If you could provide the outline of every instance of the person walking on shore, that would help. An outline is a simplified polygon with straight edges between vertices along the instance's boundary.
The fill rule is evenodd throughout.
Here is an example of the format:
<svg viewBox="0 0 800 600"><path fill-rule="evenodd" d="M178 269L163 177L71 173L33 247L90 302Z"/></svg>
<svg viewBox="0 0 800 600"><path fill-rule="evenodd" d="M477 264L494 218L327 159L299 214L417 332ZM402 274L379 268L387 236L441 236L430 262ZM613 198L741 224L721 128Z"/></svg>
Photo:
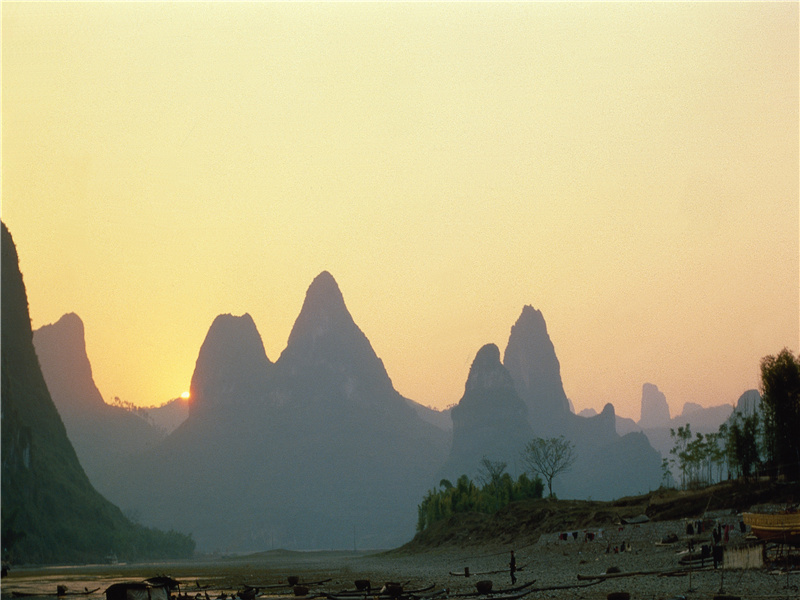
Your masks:
<svg viewBox="0 0 800 600"><path fill-rule="evenodd" d="M511 550L510 555L510 562L509 564L511 581L512 585L516 583L516 574L515 576L516 568L516 562L515 555L513 550Z"/></svg>

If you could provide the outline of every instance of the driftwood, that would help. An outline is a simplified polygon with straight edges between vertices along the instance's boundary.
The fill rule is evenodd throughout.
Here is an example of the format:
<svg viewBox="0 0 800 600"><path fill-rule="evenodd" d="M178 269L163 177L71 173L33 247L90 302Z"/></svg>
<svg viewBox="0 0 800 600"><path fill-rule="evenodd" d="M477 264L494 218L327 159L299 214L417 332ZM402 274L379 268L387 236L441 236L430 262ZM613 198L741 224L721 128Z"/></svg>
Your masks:
<svg viewBox="0 0 800 600"><path fill-rule="evenodd" d="M273 589L284 589L291 588L295 585L302 585L306 586L321 585L333 580L329 578L323 580L311 582L298 582L294 584L291 584L287 581L286 583L270 584L243 584L244 589L256 589L260 590Z"/></svg>
<svg viewBox="0 0 800 600"><path fill-rule="evenodd" d="M391 583L384 585L379 591L372 587L372 591L355 591L349 590L333 593L322 593L322 595L329 600L355 600L359 598L433 598L443 595L441 590L434 591L435 583L424 587L412 590L403 590L404 584Z"/></svg>
<svg viewBox="0 0 800 600"><path fill-rule="evenodd" d="M591 580L603 581L607 579L619 578L644 575L671 576L681 575L686 573L690 570L685 567L674 568L676 569L623 572L617 572L594 575L584 575L578 574L577 578L582 581ZM692 570L696 571L699 569L694 569Z"/></svg>
<svg viewBox="0 0 800 600"><path fill-rule="evenodd" d="M546 591L562 589L567 589L588 587L600 583L600 580L579 584L566 584L551 586L536 588L532 588L525 593L533 592Z"/></svg>
<svg viewBox="0 0 800 600"><path fill-rule="evenodd" d="M521 591L526 589L532 586L537 580L533 580L526 583L515 587L496 590L492 593L497 594L508 594ZM470 597L475 597L481 595L478 591L474 592L467 592L450 594L449 596L453 598Z"/></svg>
<svg viewBox="0 0 800 600"><path fill-rule="evenodd" d="M509 573L509 569L508 568L500 570L487 571L475 572L471 572L467 566L463 572L455 572L451 571L448 573L452 576L457 576L468 577L475 576L496 574ZM521 571L525 569L524 565L516 568L516 571Z"/></svg>

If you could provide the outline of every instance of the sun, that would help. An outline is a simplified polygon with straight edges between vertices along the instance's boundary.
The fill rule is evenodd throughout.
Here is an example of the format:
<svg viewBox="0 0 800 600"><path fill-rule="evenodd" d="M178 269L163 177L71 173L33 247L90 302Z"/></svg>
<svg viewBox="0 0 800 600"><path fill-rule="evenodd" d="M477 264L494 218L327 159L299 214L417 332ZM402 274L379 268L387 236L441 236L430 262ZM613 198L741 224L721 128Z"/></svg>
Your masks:
<svg viewBox="0 0 800 600"><path fill-rule="evenodd" d="M190 392L188 391L183 391L180 396L182 399L186 400L190 398Z"/></svg>

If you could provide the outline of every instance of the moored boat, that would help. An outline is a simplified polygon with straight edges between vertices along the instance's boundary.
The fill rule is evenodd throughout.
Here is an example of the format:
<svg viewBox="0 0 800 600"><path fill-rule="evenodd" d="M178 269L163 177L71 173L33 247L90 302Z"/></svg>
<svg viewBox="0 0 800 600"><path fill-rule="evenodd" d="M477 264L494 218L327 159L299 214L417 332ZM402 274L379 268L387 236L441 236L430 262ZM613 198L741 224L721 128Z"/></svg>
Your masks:
<svg viewBox="0 0 800 600"><path fill-rule="evenodd" d="M742 519L746 525L750 526L752 533L759 539L796 545L800 545L800 512L783 512L779 513L742 513Z"/></svg>

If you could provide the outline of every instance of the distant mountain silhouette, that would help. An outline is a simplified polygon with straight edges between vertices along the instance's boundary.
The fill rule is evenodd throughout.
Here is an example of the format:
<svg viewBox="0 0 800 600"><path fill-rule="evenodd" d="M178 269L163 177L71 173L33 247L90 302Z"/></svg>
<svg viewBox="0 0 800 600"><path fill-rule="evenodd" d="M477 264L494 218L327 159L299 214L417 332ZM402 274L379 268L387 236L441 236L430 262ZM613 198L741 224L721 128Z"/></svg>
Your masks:
<svg viewBox="0 0 800 600"><path fill-rule="evenodd" d="M520 398L525 402L528 408L528 417L533 430L540 436L551 430L553 426L561 424L570 412L569 402L564 391L560 373L560 364L556 356L554 346L550 339L542 313L531 306L526 305L517 321L512 327L503 359L503 364L511 375Z"/></svg>
<svg viewBox="0 0 800 600"><path fill-rule="evenodd" d="M193 407L188 418L155 450L144 455L129 475L118 479L115 498L152 524L175 523L192 531L202 548L246 551L273 547L308 548L391 547L413 536L417 505L446 454L447 433L422 420L404 397L395 391L383 365L347 310L338 286L330 273L322 272L311 284L285 350L273 365L266 357L257 330L249 317L220 316L214 321L200 352L192 382ZM158 493L136 494L142 480L158 481Z"/></svg>
<svg viewBox="0 0 800 600"><path fill-rule="evenodd" d="M80 465L63 423L50 396L35 353L26 295L15 246L4 222L2 228L2 488L2 525L3 559L21 563L98 562L111 551L127 561L192 555L194 543L184 535L148 530L132 523L94 489Z"/></svg>
<svg viewBox="0 0 800 600"><path fill-rule="evenodd" d="M447 432L451 432L453 428L451 413L452 407L447 408L443 410L439 410L421 404L409 399L406 399L407 402L423 420Z"/></svg>
<svg viewBox="0 0 800 600"><path fill-rule="evenodd" d="M262 341L251 316L219 315L213 322L200 349L192 380L188 417L158 445L137 455L102 482L111 499L147 524L192 532L202 550L251 551L274 547L301 549L330 548L384 548L398 545L413 536L417 503L442 476L475 475L482 457L507 461L512 475L519 475L519 451L533 436L554 437L562 434L575 443L579 457L572 471L558 478L555 489L562 498L585 494L599 500L656 488L660 477L660 458L641 434L618 437L612 404L591 418L575 416L564 393L559 364L541 312L527 305L512 328L502 364L498 347L491 343L478 350L460 402L449 411L436 412L403 397L395 390L383 364L347 309L341 291L330 273L322 272L311 284L283 352L274 364L265 354Z"/></svg>
<svg viewBox="0 0 800 600"><path fill-rule="evenodd" d="M648 439L652 447L656 449L662 457L668 458L670 450L674 447L675 442L670 433L671 429L676 430L689 424L693 434L700 433L704 434L717 432L720 425L730 417L733 411L733 406L728 404L707 407L691 402L685 403L681 413L668 419L669 411L666 398L653 384L644 384L642 398L642 419L638 422L628 419L617 417L616 426L618 433L623 434L634 432L642 432ZM739 401L746 402L748 398L752 401L753 396L747 391ZM756 396L759 392L752 390Z"/></svg>
<svg viewBox="0 0 800 600"><path fill-rule="evenodd" d="M759 391L755 389L751 389L744 392L737 401L735 407L735 412L739 412L746 416L752 415L760 409L761 397Z"/></svg>
<svg viewBox="0 0 800 600"><path fill-rule="evenodd" d="M639 424L640 428L645 428L664 427L669 425L670 419L670 413L668 404L665 396L655 384L645 383L643 386L641 400L641 410Z"/></svg>
<svg viewBox="0 0 800 600"><path fill-rule="evenodd" d="M181 424L185 421L189 413L190 400L180 397L170 400L160 405L143 407L142 409L146 412L150 420L159 431L166 435L172 432Z"/></svg>
<svg viewBox="0 0 800 600"><path fill-rule="evenodd" d="M237 409L248 409L247 404L256 402L264 394L267 380L272 364L266 355L262 341L252 317L248 314L238 317L226 313L215 318L200 349L190 388L191 399L190 414L192 418L224 418ZM246 403L238 407L237 403Z"/></svg>
<svg viewBox="0 0 800 600"><path fill-rule="evenodd" d="M153 447L165 436L151 424L136 414L121 407L106 404L95 384L86 350L83 323L77 315L71 313L63 316L55 323L41 327L33 333L33 342L43 374L52 398L67 430L67 434L89 479L96 488L104 494L108 491L104 486L108 471L118 469L122 460L131 455Z"/></svg>
<svg viewBox="0 0 800 600"><path fill-rule="evenodd" d="M588 418L571 413L560 375L560 366L542 314L530 306L525 306L517 322L512 327L502 365L499 361L499 352L494 344L483 346L473 362L462 399L452 410L453 426L453 444L443 474L449 478L464 474L475 476L482 456L507 462L512 475L517 476L521 468L520 454L526 443L534 437L552 438L563 435L575 445L577 458L572 470L556 478L554 489L561 498L591 497L595 499L608 499L658 488L661 458L641 434L621 437L616 434L614 405L607 404L601 413Z"/></svg>
<svg viewBox="0 0 800 600"><path fill-rule="evenodd" d="M500 361L500 352L495 344L487 344L479 350L471 366L462 399L451 411L453 423L453 439L449 458L442 470L442 476L454 480L463 473L474 477L484 455L492 460L501 460L511 464L518 459L521 449L534 437L527 418L528 408L518 395L512 377Z"/></svg>

